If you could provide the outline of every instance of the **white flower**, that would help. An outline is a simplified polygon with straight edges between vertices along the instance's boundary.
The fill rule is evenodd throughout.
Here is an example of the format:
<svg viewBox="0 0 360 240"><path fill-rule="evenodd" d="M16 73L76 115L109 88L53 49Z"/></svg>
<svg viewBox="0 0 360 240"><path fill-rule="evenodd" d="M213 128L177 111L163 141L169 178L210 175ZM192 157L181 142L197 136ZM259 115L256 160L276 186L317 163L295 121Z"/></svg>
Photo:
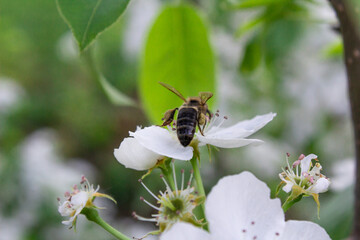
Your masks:
<svg viewBox="0 0 360 240"><path fill-rule="evenodd" d="M157 214L152 214L152 218L145 218L140 216L133 212L133 215L136 219L144 221L155 222L158 227L159 225L159 231L149 233L146 235L153 234L158 234L172 227L176 223L180 221L187 222L194 224L201 227L201 221L197 220L193 213L195 207L203 202L205 196L197 196L195 193L194 187L191 187L191 183L193 175L192 170L189 179L185 187L184 182L184 169L181 170L181 185L179 189L176 180L175 169L174 162L172 162L173 176L175 181L173 190L162 175L160 176L164 182L166 187L166 191L162 192L163 191L158 192L161 194L156 195L150 191L150 189L145 185L141 179L139 181L142 185L150 194L157 201L157 205L153 205L142 197L140 197L140 200L143 201L151 207L156 210Z"/></svg>
<svg viewBox="0 0 360 240"><path fill-rule="evenodd" d="M318 161L315 165L311 164L313 159L317 160L317 156L314 154L310 154L305 157L302 153L297 161L296 160L292 166L290 166L287 156L287 169L283 169L283 172L279 174L280 179L285 183L283 190L288 193L296 188L296 190L300 190L300 192L309 195L322 193L327 191L330 185L330 181L327 177L320 173L322 167ZM298 168L300 164L300 169Z"/></svg>
<svg viewBox="0 0 360 240"><path fill-rule="evenodd" d="M134 132L129 132L130 137L124 139L119 148L114 150L114 154L117 160L126 167L138 170L146 170L155 166L157 162L167 157L180 160L190 160L193 156L193 147L189 146L183 147L178 140L174 129L167 129L156 126L150 126L143 129L139 128ZM235 148L245 146L251 144L259 144L263 141L256 139L248 139L246 138L260 129L273 119L277 115L273 113L257 116L252 119L240 122L230 127L221 127L227 117L220 117L217 112L205 127L203 136L200 132L195 133L194 140L201 146L208 144L223 148Z"/></svg>
<svg viewBox="0 0 360 240"><path fill-rule="evenodd" d="M327 233L321 227L314 223L306 221L284 221L284 214L279 199L270 199L270 189L263 182L259 180L252 174L247 171L237 175L224 177L218 183L212 190L208 196L205 207L206 216L209 224L209 233L188 223L177 223L168 231L161 236L160 240L220 240L252 240L256 239L261 240L306 240L310 239L315 240L326 240L330 239Z"/></svg>
<svg viewBox="0 0 360 240"><path fill-rule="evenodd" d="M182 160L191 160L193 153L193 148L189 146L184 148L177 139L176 135L165 129L157 126L150 126L143 129L139 128L139 126L135 132L129 132L130 137L124 139L119 148L114 150L114 154L117 160L126 167L138 170L146 170L155 166L157 162L167 157Z"/></svg>
<svg viewBox="0 0 360 240"><path fill-rule="evenodd" d="M87 179L83 175L80 185L80 189L75 185L72 192L66 192L65 195L66 200L62 204L58 197L59 204L58 211L62 216L67 217L71 217L67 220L61 222L65 225L71 225L71 227L76 226L77 217L85 207L95 207L93 201L95 197L105 197L115 202L113 198L105 194L99 193L98 194L99 186L95 190L93 186L94 185L90 185Z"/></svg>
<svg viewBox="0 0 360 240"><path fill-rule="evenodd" d="M236 124L229 127L222 127L222 124L226 121L227 117L221 117L217 112L205 128L204 136L199 132L196 133L196 136L199 141L200 146L208 144L218 147L223 148L235 148L245 146L251 144L259 144L263 142L263 141L256 139L249 139L245 138L256 132L263 127L273 119L277 115L274 113L270 113L263 115L259 115L249 120L241 121Z"/></svg>

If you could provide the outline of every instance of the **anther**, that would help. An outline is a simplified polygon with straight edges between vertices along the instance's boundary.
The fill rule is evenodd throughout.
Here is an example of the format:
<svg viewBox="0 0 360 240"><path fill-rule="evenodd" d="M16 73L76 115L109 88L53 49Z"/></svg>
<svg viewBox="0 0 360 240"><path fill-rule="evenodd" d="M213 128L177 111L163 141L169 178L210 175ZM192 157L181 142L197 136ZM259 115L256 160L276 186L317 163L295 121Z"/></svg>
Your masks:
<svg viewBox="0 0 360 240"><path fill-rule="evenodd" d="M274 234L277 236L281 235L277 232Z"/></svg>
<svg viewBox="0 0 360 240"><path fill-rule="evenodd" d="M254 225L256 223L253 221L252 220L251 225Z"/></svg>
<svg viewBox="0 0 360 240"><path fill-rule="evenodd" d="M86 182L86 179L84 175L81 177L81 182L79 183L84 184L82 183Z"/></svg>
<svg viewBox="0 0 360 240"><path fill-rule="evenodd" d="M57 201L60 202L62 200L58 197L57 196Z"/></svg>
<svg viewBox="0 0 360 240"><path fill-rule="evenodd" d="M243 229L242 232L245 233L246 233L246 229Z"/></svg>
<svg viewBox="0 0 360 240"><path fill-rule="evenodd" d="M145 200L144 197L140 196L140 200L143 201Z"/></svg>
<svg viewBox="0 0 360 240"><path fill-rule="evenodd" d="M175 131L177 129L173 127L172 130L173 131Z"/></svg>
<svg viewBox="0 0 360 240"><path fill-rule="evenodd" d="M178 215L180 215L181 211L179 210L177 210L176 213Z"/></svg>
<svg viewBox="0 0 360 240"><path fill-rule="evenodd" d="M290 153L286 153L287 157L290 157Z"/></svg>
<svg viewBox="0 0 360 240"><path fill-rule="evenodd" d="M70 191L69 193L68 191L64 193L65 198L66 197L70 197Z"/></svg>
<svg viewBox="0 0 360 240"><path fill-rule="evenodd" d="M219 113L219 109L217 109L216 112Z"/></svg>
<svg viewBox="0 0 360 240"><path fill-rule="evenodd" d="M224 116L224 119L227 120L229 118L226 116Z"/></svg>
<svg viewBox="0 0 360 240"><path fill-rule="evenodd" d="M305 155L303 154L301 154L298 159L299 160L303 160L305 157Z"/></svg>
<svg viewBox="0 0 360 240"><path fill-rule="evenodd" d="M257 238L257 236L255 236L254 235L253 240L256 240Z"/></svg>
<svg viewBox="0 0 360 240"><path fill-rule="evenodd" d="M160 178L163 178L165 176L162 174L160 174Z"/></svg>
<svg viewBox="0 0 360 240"><path fill-rule="evenodd" d="M141 183L142 183L142 179L138 179L138 182Z"/></svg>
<svg viewBox="0 0 360 240"><path fill-rule="evenodd" d="M217 113L214 115L217 117L219 117L219 114Z"/></svg>

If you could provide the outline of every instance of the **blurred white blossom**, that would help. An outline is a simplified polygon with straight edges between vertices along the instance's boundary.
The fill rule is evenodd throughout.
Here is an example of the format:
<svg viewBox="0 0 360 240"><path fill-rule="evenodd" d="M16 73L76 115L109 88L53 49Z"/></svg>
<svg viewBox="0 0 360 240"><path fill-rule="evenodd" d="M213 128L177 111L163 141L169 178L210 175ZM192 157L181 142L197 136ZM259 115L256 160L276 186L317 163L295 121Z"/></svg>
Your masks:
<svg viewBox="0 0 360 240"><path fill-rule="evenodd" d="M350 158L349 159L345 159L343 160L337 161L333 164L332 169L333 176L332 177L332 182L331 189L335 190L336 191L341 191L349 187L354 184L355 180L355 171L356 163L354 159Z"/></svg>
<svg viewBox="0 0 360 240"><path fill-rule="evenodd" d="M125 50L129 57L137 57L143 47L144 41L146 38L147 34L152 23L155 19L157 13L161 6L160 2L157 0L134 0L130 1L129 5L126 10L125 17L127 16L127 22L126 28L123 34L123 49Z"/></svg>
<svg viewBox="0 0 360 240"><path fill-rule="evenodd" d="M7 111L8 110L19 102L24 95L24 90L15 80L7 78L1 77L0 78L0 114Z"/></svg>
<svg viewBox="0 0 360 240"><path fill-rule="evenodd" d="M68 31L63 34L59 39L56 46L56 52L59 58L60 59L65 62L71 62L77 59L78 59L79 55L77 44L71 31Z"/></svg>

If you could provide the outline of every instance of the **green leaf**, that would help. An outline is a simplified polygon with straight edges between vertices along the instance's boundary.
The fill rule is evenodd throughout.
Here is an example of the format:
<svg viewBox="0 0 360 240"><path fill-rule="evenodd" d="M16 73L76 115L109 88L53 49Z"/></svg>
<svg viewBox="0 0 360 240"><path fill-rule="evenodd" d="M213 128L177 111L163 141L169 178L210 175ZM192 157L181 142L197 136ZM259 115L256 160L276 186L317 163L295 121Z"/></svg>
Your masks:
<svg viewBox="0 0 360 240"><path fill-rule="evenodd" d="M136 103L130 98L121 92L108 82L106 78L105 77L101 75L99 78L100 83L104 90L107 96L111 103L118 106L136 106Z"/></svg>
<svg viewBox="0 0 360 240"><path fill-rule="evenodd" d="M266 6L274 4L276 4L284 2L284 0L240 0L233 4L232 8L236 8L240 9L251 8L257 7Z"/></svg>
<svg viewBox="0 0 360 240"><path fill-rule="evenodd" d="M180 98L159 84L160 81L171 85L185 96L198 96L199 91L207 91L214 92L215 81L214 58L212 50L210 46L206 27L196 11L192 7L185 5L178 6L169 6L163 9L153 25L150 31L147 39L142 61L140 88L141 99L145 110L149 118L153 123L160 124L164 113L169 109L180 106L183 102ZM209 105L215 100L211 99Z"/></svg>
<svg viewBox="0 0 360 240"><path fill-rule="evenodd" d="M245 48L245 52L240 66L240 71L245 74L249 74L251 73L260 65L262 57L262 45L260 37L257 35L251 39L247 44Z"/></svg>
<svg viewBox="0 0 360 240"><path fill-rule="evenodd" d="M342 57L344 49L343 48L343 44L341 40L339 39L329 44L324 48L322 52L323 52L323 56L326 58L335 59L333 58L338 58Z"/></svg>
<svg viewBox="0 0 360 240"><path fill-rule="evenodd" d="M121 15L124 11L129 1L130 0L57 0L57 5L60 13L71 29L77 41L81 51L85 49L95 38L100 33L113 24Z"/></svg>

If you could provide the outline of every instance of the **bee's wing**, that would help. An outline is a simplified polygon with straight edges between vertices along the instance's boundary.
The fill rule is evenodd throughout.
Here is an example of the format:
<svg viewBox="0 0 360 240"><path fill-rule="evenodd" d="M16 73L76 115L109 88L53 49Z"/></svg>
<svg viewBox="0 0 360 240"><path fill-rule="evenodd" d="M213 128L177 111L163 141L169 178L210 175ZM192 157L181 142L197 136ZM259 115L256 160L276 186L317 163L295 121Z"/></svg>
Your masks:
<svg viewBox="0 0 360 240"><path fill-rule="evenodd" d="M204 104L213 96L213 93L209 92L200 92L199 94L200 100L201 98L201 103Z"/></svg>
<svg viewBox="0 0 360 240"><path fill-rule="evenodd" d="M161 85L169 90L175 94L179 97L185 102L186 102L186 99L180 92L170 85L162 82L159 82L160 85L161 83Z"/></svg>

